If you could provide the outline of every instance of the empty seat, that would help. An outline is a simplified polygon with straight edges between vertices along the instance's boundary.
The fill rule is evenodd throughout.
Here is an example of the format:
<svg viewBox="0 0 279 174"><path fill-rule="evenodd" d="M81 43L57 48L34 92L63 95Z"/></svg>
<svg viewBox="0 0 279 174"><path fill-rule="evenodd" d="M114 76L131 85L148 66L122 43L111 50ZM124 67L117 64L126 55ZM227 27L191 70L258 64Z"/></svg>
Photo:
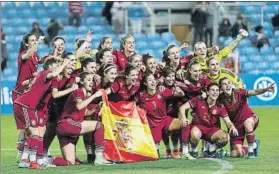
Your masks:
<svg viewBox="0 0 279 174"><path fill-rule="evenodd" d="M139 49L146 49L150 46L148 46L148 42L144 41L140 41L136 43L136 47Z"/></svg>
<svg viewBox="0 0 279 174"><path fill-rule="evenodd" d="M19 4L17 8L20 10L26 9L30 9L31 7L30 3L28 2L20 1L22 2L18 2Z"/></svg>
<svg viewBox="0 0 279 174"><path fill-rule="evenodd" d="M260 50L260 54L263 55L273 54L273 49L269 47L267 48L262 47Z"/></svg>
<svg viewBox="0 0 279 174"><path fill-rule="evenodd" d="M161 39L167 43L168 43L175 40L175 38L174 34L169 32L166 32L161 34Z"/></svg>
<svg viewBox="0 0 279 174"><path fill-rule="evenodd" d="M279 55L279 47L277 47L274 49L274 53L277 55Z"/></svg>
<svg viewBox="0 0 279 174"><path fill-rule="evenodd" d="M245 51L246 51L246 55L252 56L253 55L258 55L259 53L259 52L256 48L250 47L251 48L246 48Z"/></svg>
<svg viewBox="0 0 279 174"><path fill-rule="evenodd" d="M2 9L12 9L16 8L16 6L14 2L1 2Z"/></svg>
<svg viewBox="0 0 279 174"><path fill-rule="evenodd" d="M160 34L156 33L154 34L147 34L147 39L150 40L160 40L161 39Z"/></svg>
<svg viewBox="0 0 279 174"><path fill-rule="evenodd" d="M165 42L161 41L155 41L151 42L151 45L149 45L155 49L160 49L166 47L166 46Z"/></svg>
<svg viewBox="0 0 279 174"><path fill-rule="evenodd" d="M270 46L274 48L278 46L279 46L279 41L274 38L270 38L269 40Z"/></svg>
<svg viewBox="0 0 279 174"><path fill-rule="evenodd" d="M147 39L147 38L146 34L140 33L136 33L138 34L133 34L134 38L136 41L136 42L141 41L146 41Z"/></svg>
<svg viewBox="0 0 279 174"><path fill-rule="evenodd" d="M32 9L34 9L43 10L45 7L43 3L44 2L33 2Z"/></svg>

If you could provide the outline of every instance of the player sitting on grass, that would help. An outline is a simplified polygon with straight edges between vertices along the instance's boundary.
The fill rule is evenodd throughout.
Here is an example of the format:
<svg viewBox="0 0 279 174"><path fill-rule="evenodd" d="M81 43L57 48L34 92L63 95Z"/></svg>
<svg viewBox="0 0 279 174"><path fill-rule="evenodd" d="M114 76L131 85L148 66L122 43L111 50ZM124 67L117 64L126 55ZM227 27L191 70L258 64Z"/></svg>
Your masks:
<svg viewBox="0 0 279 174"><path fill-rule="evenodd" d="M231 156L236 157L244 157L247 153L247 147L243 147L245 135L248 143L248 159L252 159L259 155L259 141L255 140L255 131L258 125L259 121L258 117L253 113L248 104L247 98L251 96L259 95L269 91L273 91L275 85L273 84L265 88L255 90L237 89L232 88L232 83L228 78L224 77L224 78L220 79L220 86L223 93L219 96L218 100L223 104L228 112L230 118L236 127L239 133L238 136L231 135Z"/></svg>
<svg viewBox="0 0 279 174"><path fill-rule="evenodd" d="M219 95L219 86L215 83L210 83L207 88L207 97L208 98L204 99L198 96L191 99L179 108L179 116L186 119L185 110L192 108L194 111L194 113L191 125L191 136L190 140L193 149L197 148L199 140L202 139L211 143L208 153L210 157L216 157L216 149L224 147L228 143L229 139L229 134L219 128L220 121L220 117L223 119L229 129L229 133L233 133L234 135L238 135L238 132L234 125L229 118L224 106L217 104L216 102Z"/></svg>

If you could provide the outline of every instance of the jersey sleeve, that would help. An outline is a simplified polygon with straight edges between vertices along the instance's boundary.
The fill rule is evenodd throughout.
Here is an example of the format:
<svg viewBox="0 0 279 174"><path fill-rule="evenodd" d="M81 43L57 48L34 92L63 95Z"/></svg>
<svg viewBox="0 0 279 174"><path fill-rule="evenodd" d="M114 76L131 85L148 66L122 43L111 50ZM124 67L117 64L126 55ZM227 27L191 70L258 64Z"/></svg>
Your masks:
<svg viewBox="0 0 279 174"><path fill-rule="evenodd" d="M52 88L57 88L58 90L59 86L59 80L58 82L57 77L54 77L51 81L51 88L54 89Z"/></svg>
<svg viewBox="0 0 279 174"><path fill-rule="evenodd" d="M228 115L226 108L222 105L219 109L220 109L219 116L223 118L227 117Z"/></svg>
<svg viewBox="0 0 279 174"><path fill-rule="evenodd" d="M240 96L242 99L246 99L248 96L248 90L247 90L243 88L239 89L239 92Z"/></svg>
<svg viewBox="0 0 279 174"><path fill-rule="evenodd" d="M232 52L230 48L228 47L223 48L220 52L219 50L219 53L214 56L220 61L225 57L227 56Z"/></svg>
<svg viewBox="0 0 279 174"><path fill-rule="evenodd" d="M196 97L194 97L188 101L190 105L190 106L192 109L196 108L196 107L198 100L198 96Z"/></svg>
<svg viewBox="0 0 279 174"><path fill-rule="evenodd" d="M82 99L84 94L83 95L83 91L80 89L76 90L72 92L73 97L73 101L75 101L79 99Z"/></svg>
<svg viewBox="0 0 279 174"><path fill-rule="evenodd" d="M165 98L169 97L173 95L174 95L174 91L170 89L168 89L166 88L162 93L161 91L161 95Z"/></svg>

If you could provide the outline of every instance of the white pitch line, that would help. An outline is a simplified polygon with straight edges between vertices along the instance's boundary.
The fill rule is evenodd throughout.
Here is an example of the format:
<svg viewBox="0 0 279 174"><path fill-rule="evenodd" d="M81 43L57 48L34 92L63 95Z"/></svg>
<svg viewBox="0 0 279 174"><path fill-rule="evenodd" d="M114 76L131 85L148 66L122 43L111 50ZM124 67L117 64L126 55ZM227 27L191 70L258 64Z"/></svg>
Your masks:
<svg viewBox="0 0 279 174"><path fill-rule="evenodd" d="M221 168L217 171L210 174L224 174L228 172L228 171L234 167L234 166L227 161L221 159L215 158L203 158L205 159L213 161L219 163L221 166Z"/></svg>

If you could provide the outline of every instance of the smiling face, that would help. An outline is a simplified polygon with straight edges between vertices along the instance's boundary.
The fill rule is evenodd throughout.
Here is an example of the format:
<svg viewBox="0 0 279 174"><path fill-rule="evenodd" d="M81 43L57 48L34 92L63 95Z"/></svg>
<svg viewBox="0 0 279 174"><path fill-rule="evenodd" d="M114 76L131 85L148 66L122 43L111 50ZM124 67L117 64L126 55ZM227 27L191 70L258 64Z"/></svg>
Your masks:
<svg viewBox="0 0 279 174"><path fill-rule="evenodd" d="M135 85L135 84L137 81L139 72L135 69L133 70L131 70L127 76L126 74L126 78L127 84L131 85Z"/></svg>
<svg viewBox="0 0 279 174"><path fill-rule="evenodd" d="M205 43L201 42L199 42L195 44L194 49L194 54L197 56L205 59L207 54L207 49Z"/></svg>
<svg viewBox="0 0 279 174"><path fill-rule="evenodd" d="M57 49L59 51L57 52L60 56L62 54L65 49L65 44L64 40L60 39L57 39L54 43L54 49Z"/></svg>
<svg viewBox="0 0 279 174"><path fill-rule="evenodd" d="M108 71L104 73L104 79L111 83L113 83L114 82L116 77L117 77L117 69L114 67L108 70Z"/></svg>
<svg viewBox="0 0 279 174"><path fill-rule="evenodd" d="M191 79L195 81L198 81L202 72L200 64L193 64L190 68L189 70Z"/></svg>
<svg viewBox="0 0 279 174"><path fill-rule="evenodd" d="M63 71L63 75L67 78L71 78L70 77L73 71L72 65L70 64L66 65L66 66Z"/></svg>
<svg viewBox="0 0 279 174"><path fill-rule="evenodd" d="M100 60L102 63L103 64L113 63L113 59L112 52L110 51L105 51L102 58Z"/></svg>
<svg viewBox="0 0 279 174"><path fill-rule="evenodd" d="M226 94L231 95L232 93L232 82L228 79L224 79L223 81L222 79L220 86L221 84L221 90Z"/></svg>
<svg viewBox="0 0 279 174"><path fill-rule="evenodd" d="M93 75L92 74L88 74L88 76L87 74L83 82L82 83L84 89L89 92L90 91L92 90L93 82Z"/></svg>
<svg viewBox="0 0 279 174"><path fill-rule="evenodd" d="M94 62L90 62L86 65L87 66L83 68L84 71L89 73L92 74L96 74L96 63Z"/></svg>
<svg viewBox="0 0 279 174"><path fill-rule="evenodd" d="M165 85L168 86L172 86L174 84L175 80L175 73L171 72L173 73L171 73L166 77L165 78Z"/></svg>
<svg viewBox="0 0 279 174"><path fill-rule="evenodd" d="M104 49L106 48L111 50L112 52L113 48L113 42L111 38L106 38L103 44L101 44L101 48Z"/></svg>
<svg viewBox="0 0 279 174"><path fill-rule="evenodd" d="M210 74L215 76L218 75L220 67L219 62L216 58L214 58L210 60L209 63L208 67Z"/></svg>
<svg viewBox="0 0 279 174"><path fill-rule="evenodd" d="M28 48L28 49L32 48L35 43L36 43L37 39L35 35L30 35L28 39L28 43L25 43L25 44Z"/></svg>
<svg viewBox="0 0 279 174"><path fill-rule="evenodd" d="M168 57L172 63L177 64L179 64L180 52L179 48L175 46L176 47L174 47L170 49L169 49L168 53Z"/></svg>
<svg viewBox="0 0 279 174"><path fill-rule="evenodd" d="M90 54L91 50L91 44L87 45L89 46L86 46L84 50L85 54L88 54L86 55Z"/></svg>
<svg viewBox="0 0 279 174"><path fill-rule="evenodd" d="M156 90L156 85L157 85L154 75L150 74L149 76L148 74L148 78L147 76L144 82L144 84L147 88L148 89L152 90Z"/></svg>
<svg viewBox="0 0 279 174"><path fill-rule="evenodd" d="M210 87L207 92L207 96L213 100L214 101L216 101L219 95L220 91L219 92L219 87L215 85L214 85Z"/></svg>
<svg viewBox="0 0 279 174"><path fill-rule="evenodd" d="M142 65L142 57L140 55L137 55L133 56L133 57L131 61L131 64L139 70L140 70L140 69Z"/></svg>
<svg viewBox="0 0 279 174"><path fill-rule="evenodd" d="M147 71L152 72L150 73L155 74L157 63L156 65L156 61L155 58L149 58L146 63L146 67Z"/></svg>
<svg viewBox="0 0 279 174"><path fill-rule="evenodd" d="M132 36L128 37L125 41L123 47L124 45L124 51L130 52L134 52L135 50L135 41L133 37Z"/></svg>
<svg viewBox="0 0 279 174"><path fill-rule="evenodd" d="M75 56L76 55L69 55L68 58L69 56L70 64L73 66L71 67L75 67L77 62L77 60Z"/></svg>

